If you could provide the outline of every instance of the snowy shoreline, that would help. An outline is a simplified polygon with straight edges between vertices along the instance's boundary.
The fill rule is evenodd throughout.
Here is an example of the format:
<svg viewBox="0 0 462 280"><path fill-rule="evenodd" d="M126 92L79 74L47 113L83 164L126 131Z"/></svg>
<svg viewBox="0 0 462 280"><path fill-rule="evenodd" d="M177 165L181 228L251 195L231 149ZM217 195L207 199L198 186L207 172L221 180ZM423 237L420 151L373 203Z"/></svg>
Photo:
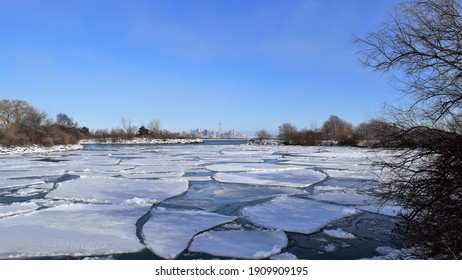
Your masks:
<svg viewBox="0 0 462 280"><path fill-rule="evenodd" d="M82 140L81 139L80 144L198 144L203 143L203 139L158 139L140 138L136 138L129 140L117 139L113 139L107 138L109 139L102 140L90 139L86 140Z"/></svg>
<svg viewBox="0 0 462 280"><path fill-rule="evenodd" d="M130 140L117 140L107 139L104 141L91 139L87 140L81 140L78 144L70 145L56 145L51 147L47 147L38 145L22 146L5 147L0 145L0 155L10 155L33 154L41 153L60 152L76 150L84 149L83 145L88 144L122 144L127 145L134 144L132 145L141 144L198 144L203 143L203 139L157 139L137 138Z"/></svg>
<svg viewBox="0 0 462 280"><path fill-rule="evenodd" d="M70 151L83 149L83 146L79 144L76 144L72 145L58 145L50 147L40 146L39 145L21 146L8 147L0 146L0 155L11 155L32 154L58 152Z"/></svg>

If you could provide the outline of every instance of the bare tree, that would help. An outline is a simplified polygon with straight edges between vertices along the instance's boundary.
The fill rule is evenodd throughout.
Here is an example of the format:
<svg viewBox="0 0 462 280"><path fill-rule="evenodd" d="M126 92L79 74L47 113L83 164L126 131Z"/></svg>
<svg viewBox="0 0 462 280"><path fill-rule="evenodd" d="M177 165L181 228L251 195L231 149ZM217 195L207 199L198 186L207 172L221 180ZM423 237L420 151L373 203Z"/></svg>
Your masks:
<svg viewBox="0 0 462 280"><path fill-rule="evenodd" d="M460 2L455 0L421 0L397 5L390 19L379 31L369 34L363 39L358 38L357 42L363 47L362 60L365 65L378 71L394 74L397 89L412 97L414 103L403 109L391 108L386 116L389 128L383 141L385 145L397 147L399 152L394 160L378 162L390 172L386 182L387 190L383 192L383 199L392 199L400 203L408 211L401 213L407 223L403 231L417 249L416 253L423 258L462 258L462 180L462 136L461 132L462 92L462 10Z"/></svg>
<svg viewBox="0 0 462 280"><path fill-rule="evenodd" d="M279 133L278 138L284 141L285 144L295 144L295 142L294 142L297 135L297 128L293 124L287 123L285 123L280 126L279 127Z"/></svg>
<svg viewBox="0 0 462 280"><path fill-rule="evenodd" d="M136 130L136 126L132 125L132 121L129 119L122 118L121 123L122 128L125 132L128 137L132 137L135 134Z"/></svg>
<svg viewBox="0 0 462 280"><path fill-rule="evenodd" d="M39 140L38 139L45 135L43 128L44 121L46 120L46 114L42 112L38 112L35 108L30 107L17 125L18 131L23 134L27 136L30 142L35 143Z"/></svg>
<svg viewBox="0 0 462 280"><path fill-rule="evenodd" d="M329 119L325 121L322 127L322 130L325 134L328 140L332 140L340 142L345 142L352 137L353 127L351 124L338 117L338 116L333 115L329 117Z"/></svg>
<svg viewBox="0 0 462 280"><path fill-rule="evenodd" d="M380 31L368 34L364 40L359 38L355 41L365 47L362 53L362 60L365 65L382 72L394 72L398 88L405 93L412 95L415 102L410 109L422 109L422 116L436 122L441 119L452 115L460 110L462 103L462 58L462 29L461 4L455 0L427 0L425 1L415 1L397 5L390 21L384 25Z"/></svg>
<svg viewBox="0 0 462 280"><path fill-rule="evenodd" d="M261 131L257 131L256 134L257 139L262 140L266 140L271 139L271 135L268 131L264 130L259 130Z"/></svg>
<svg viewBox="0 0 462 280"><path fill-rule="evenodd" d="M158 120L154 120L150 122L149 122L146 127L154 136L159 134L160 130L160 121Z"/></svg>
<svg viewBox="0 0 462 280"><path fill-rule="evenodd" d="M33 109L28 102L21 100L10 100L4 99L0 101L0 116L1 126L6 127L13 125L18 125L25 116Z"/></svg>
<svg viewBox="0 0 462 280"><path fill-rule="evenodd" d="M56 117L56 124L60 126L61 127L68 129L69 128L77 127L77 123L73 121L73 119L66 114L62 113L58 113Z"/></svg>

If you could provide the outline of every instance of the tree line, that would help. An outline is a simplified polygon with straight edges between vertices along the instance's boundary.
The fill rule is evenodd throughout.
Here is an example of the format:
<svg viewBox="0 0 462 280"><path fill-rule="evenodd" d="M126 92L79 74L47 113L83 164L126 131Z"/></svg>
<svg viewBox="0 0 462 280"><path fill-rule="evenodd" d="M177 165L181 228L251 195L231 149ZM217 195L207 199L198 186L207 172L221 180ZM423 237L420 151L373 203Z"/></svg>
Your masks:
<svg viewBox="0 0 462 280"><path fill-rule="evenodd" d="M0 145L5 146L25 146L34 144L46 146L76 144L82 139L94 139L98 141L105 141L129 140L135 137L140 137L162 139L174 139L191 138L191 135L182 134L169 131L165 129L161 129L159 120L155 120L151 121L145 125L138 127L132 124L131 120L122 118L119 127L108 129L99 129L91 131L85 126L81 127L71 117L64 113L58 113L54 119L48 116L45 112L41 112L32 106L27 101L21 100L12 100L4 99L0 101Z"/></svg>
<svg viewBox="0 0 462 280"><path fill-rule="evenodd" d="M392 129L390 125L383 121L375 120L361 123L355 127L350 123L333 114L326 120L320 128L304 129L298 130L296 126L290 123L284 123L279 126L279 134L275 137L287 145L301 145L310 146L319 145L364 146L373 146L383 142L382 140L387 133L384 133ZM256 133L257 140L268 140L273 138L269 132L265 130L261 130Z"/></svg>
<svg viewBox="0 0 462 280"><path fill-rule="evenodd" d="M24 146L34 144L46 146L76 144L82 138L91 133L87 127L79 127L77 123L70 117L63 113L59 113L56 117L56 121L49 118L46 113L39 111L30 105L27 101L19 100L10 100L4 99L0 101L0 145L7 146Z"/></svg>

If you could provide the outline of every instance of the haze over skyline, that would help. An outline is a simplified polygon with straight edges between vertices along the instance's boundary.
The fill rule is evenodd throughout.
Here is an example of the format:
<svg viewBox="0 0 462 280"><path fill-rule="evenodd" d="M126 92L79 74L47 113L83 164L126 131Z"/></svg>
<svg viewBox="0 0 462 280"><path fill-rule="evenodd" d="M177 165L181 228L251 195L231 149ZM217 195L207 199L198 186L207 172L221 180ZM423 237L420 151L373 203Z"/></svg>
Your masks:
<svg viewBox="0 0 462 280"><path fill-rule="evenodd" d="M22 99L52 117L65 112L81 125L93 129L118 127L122 118L130 119L134 125L140 126L158 118L163 128L173 131L187 131L200 127L218 131L221 119L223 132L229 129L246 132L264 129L274 132L283 122L290 122L300 128L319 126L331 115L336 115L355 125L376 114L384 102L398 104L400 96L389 84L389 79L361 66L358 60L359 47L353 44L354 34L360 37L377 29L388 17L387 13L397 1L387 0L371 0L241 1L184 0L162 1L51 1L0 1L0 99Z"/></svg>

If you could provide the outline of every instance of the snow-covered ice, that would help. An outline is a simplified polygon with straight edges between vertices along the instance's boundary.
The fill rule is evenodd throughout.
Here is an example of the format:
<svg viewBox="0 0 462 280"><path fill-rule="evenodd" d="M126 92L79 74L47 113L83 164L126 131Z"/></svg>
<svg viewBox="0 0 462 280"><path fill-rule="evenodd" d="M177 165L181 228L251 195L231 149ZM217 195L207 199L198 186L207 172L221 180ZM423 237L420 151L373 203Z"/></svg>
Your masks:
<svg viewBox="0 0 462 280"><path fill-rule="evenodd" d="M63 152L84 149L82 148L84 147L79 144L74 144L76 145L59 145L51 147L46 147L35 145L28 146L24 147L15 147L9 148L1 146L0 147L0 155L10 155L33 154L42 153L59 152Z"/></svg>
<svg viewBox="0 0 462 280"><path fill-rule="evenodd" d="M365 256L375 256L374 247L390 245L384 236L391 236L391 227L385 227L400 218L395 217L400 208L392 203L383 206L372 197L380 186L375 180L375 172L369 165L370 150L344 147L251 146L225 145L146 145L90 145L84 150L35 153L31 154L0 154L0 258L28 258L57 256L96 257L104 255L118 259L118 253L132 253L130 257L144 257L152 252L162 258L202 258L208 253L210 258L279 259L316 258L321 251L332 257L345 256L345 251L358 249L357 244L372 241L373 245L361 246L369 251ZM381 230L377 236L368 228ZM355 252L349 255L358 258ZM316 248L308 251L302 248Z"/></svg>
<svg viewBox="0 0 462 280"><path fill-rule="evenodd" d="M47 198L71 200L82 201L94 203L123 203L135 198L142 198L151 203L155 203L180 194L184 192L188 189L188 182L182 179L166 180L141 180L117 178L89 178L81 178L60 183L58 188L47 195Z"/></svg>
<svg viewBox="0 0 462 280"><path fill-rule="evenodd" d="M0 258L23 258L45 256L80 256L103 255L127 252L137 252L144 248L137 238L135 224L138 219L150 209L148 207L119 205L77 205L64 205L38 211L25 215L12 216L0 219Z"/></svg>
<svg viewBox="0 0 462 280"><path fill-rule="evenodd" d="M304 233L309 234L317 231L331 222L353 214L357 213L357 210L353 208L319 202L307 199L290 197L280 197L266 203L259 205L247 207L242 210L243 215L247 217L256 224L271 228L280 229L286 231Z"/></svg>
<svg viewBox="0 0 462 280"><path fill-rule="evenodd" d="M355 208L366 211L385 215L390 216L397 216L402 213L406 213L406 211L401 207L397 205L389 204L381 205L381 203L377 202L375 204L371 204L357 207Z"/></svg>
<svg viewBox="0 0 462 280"><path fill-rule="evenodd" d="M381 246L376 248L376 252L380 254L382 256L377 256L370 259L377 260L411 260L416 259L414 252L415 248L408 249L408 248L401 249L397 249L387 246Z"/></svg>
<svg viewBox="0 0 462 280"><path fill-rule="evenodd" d="M350 192L328 192L317 194L311 195L310 198L317 200L323 201L332 202L345 205L367 205L369 200L373 199L371 196L357 193L352 191L348 191Z"/></svg>
<svg viewBox="0 0 462 280"><path fill-rule="evenodd" d="M335 244L331 243L328 244L324 246L324 251L327 253L331 253L337 250L337 246Z"/></svg>
<svg viewBox="0 0 462 280"><path fill-rule="evenodd" d="M172 203L194 207L209 211L215 211L222 207L235 203L249 202L261 199L274 197L279 195L290 194L305 194L302 190L294 188L288 188L265 186L248 186L237 184L226 184L214 182L206 182L204 183L196 183L190 187L187 193L170 201Z"/></svg>
<svg viewBox="0 0 462 280"><path fill-rule="evenodd" d="M39 185L45 183L43 180L39 179L4 179L0 180L0 189L4 189L17 188L35 185Z"/></svg>
<svg viewBox="0 0 462 280"><path fill-rule="evenodd" d="M288 241L287 237L283 231L265 231L255 230L253 231L247 230L241 231L211 231L203 233L195 237L189 248L189 251L194 252L202 252L217 256L245 259L264 259L281 252L281 250L287 246Z"/></svg>
<svg viewBox="0 0 462 280"><path fill-rule="evenodd" d="M218 173L213 176L214 179L221 182L232 183L240 183L252 185L262 185L279 186L300 188L309 186L315 183L322 181L326 176L321 172L308 169L282 169L284 170L266 171L243 172L229 173Z"/></svg>
<svg viewBox="0 0 462 280"><path fill-rule="evenodd" d="M16 203L8 205L1 205L0 203L0 218L13 215L31 212L39 208L39 207L40 206L33 202L29 202L25 203Z"/></svg>
<svg viewBox="0 0 462 280"><path fill-rule="evenodd" d="M354 239L355 237L354 235L348 232L347 232L340 228L338 228L334 230L329 230L325 229L323 232L327 235L331 237L342 239Z"/></svg>
<svg viewBox="0 0 462 280"><path fill-rule="evenodd" d="M271 260L298 260L297 256L293 255L295 254L287 253L283 253L276 255L270 257Z"/></svg>
<svg viewBox="0 0 462 280"><path fill-rule="evenodd" d="M226 164L216 164L205 167L210 171L221 172L235 172L246 171L259 172L257 171L264 172L272 172L288 170L300 169L300 166L294 166L277 164L265 163L230 163Z"/></svg>
<svg viewBox="0 0 462 280"><path fill-rule="evenodd" d="M186 249L192 237L198 233L221 224L229 222L237 218L201 211L184 211L162 210L157 209L151 212L151 217L143 228L143 233L147 246L157 255L166 259L173 259Z"/></svg>

